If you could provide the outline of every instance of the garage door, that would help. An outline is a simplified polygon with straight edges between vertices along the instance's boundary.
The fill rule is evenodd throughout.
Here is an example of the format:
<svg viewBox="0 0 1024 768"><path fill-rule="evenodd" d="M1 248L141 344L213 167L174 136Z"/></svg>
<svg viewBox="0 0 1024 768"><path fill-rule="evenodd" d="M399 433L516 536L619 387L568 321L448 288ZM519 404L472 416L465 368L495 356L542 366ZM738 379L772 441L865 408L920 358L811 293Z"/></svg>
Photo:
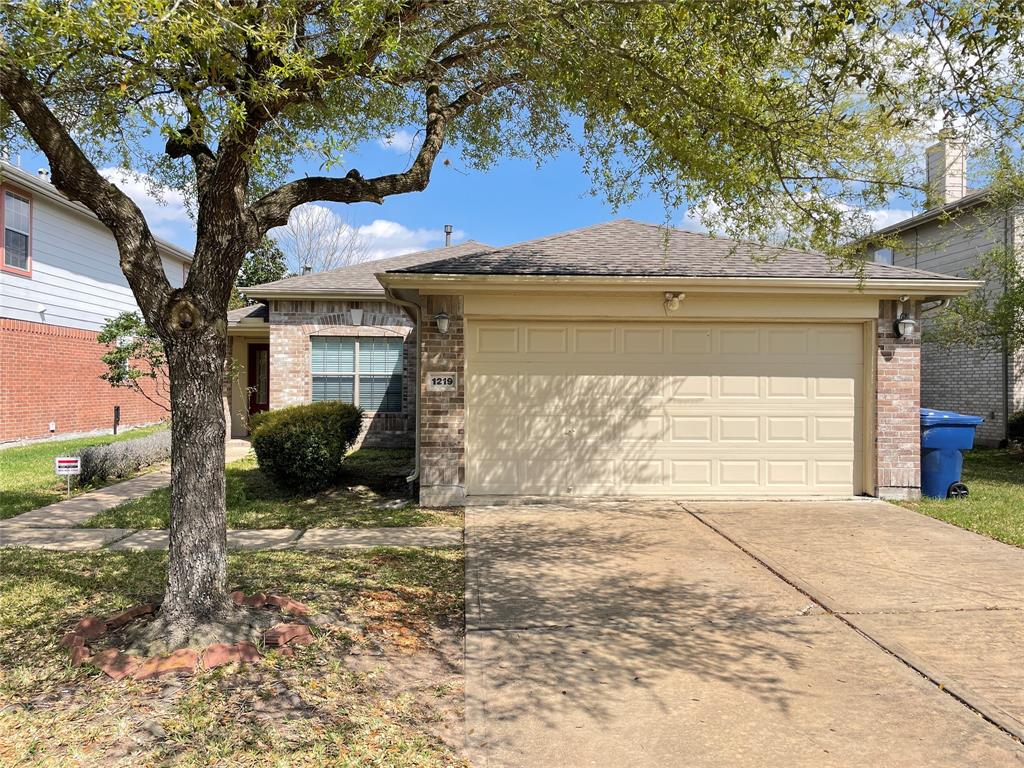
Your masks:
<svg viewBox="0 0 1024 768"><path fill-rule="evenodd" d="M864 327L856 324L666 324L524 323L470 320L467 337L467 493L474 494L589 495L760 496L846 495L859 492Z"/></svg>

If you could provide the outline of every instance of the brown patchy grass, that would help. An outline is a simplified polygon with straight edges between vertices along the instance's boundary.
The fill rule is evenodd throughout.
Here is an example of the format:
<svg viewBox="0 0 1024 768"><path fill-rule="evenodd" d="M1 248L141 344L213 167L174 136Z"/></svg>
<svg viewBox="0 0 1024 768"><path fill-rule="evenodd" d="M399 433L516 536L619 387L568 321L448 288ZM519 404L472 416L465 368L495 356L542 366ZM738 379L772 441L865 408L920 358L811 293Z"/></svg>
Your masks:
<svg viewBox="0 0 1024 768"><path fill-rule="evenodd" d="M111 614L161 590L164 553L54 553L20 549L4 551L0 580L0 765L9 766L367 766L461 766L462 700L461 653L462 613L462 557L456 550L378 550L362 553L249 552L230 556L231 584L248 592L274 588L306 602L316 615L315 642L288 658L271 651L259 665L223 668L189 677L115 683L93 668L71 669L66 652L56 644L64 631L84 614Z"/></svg>

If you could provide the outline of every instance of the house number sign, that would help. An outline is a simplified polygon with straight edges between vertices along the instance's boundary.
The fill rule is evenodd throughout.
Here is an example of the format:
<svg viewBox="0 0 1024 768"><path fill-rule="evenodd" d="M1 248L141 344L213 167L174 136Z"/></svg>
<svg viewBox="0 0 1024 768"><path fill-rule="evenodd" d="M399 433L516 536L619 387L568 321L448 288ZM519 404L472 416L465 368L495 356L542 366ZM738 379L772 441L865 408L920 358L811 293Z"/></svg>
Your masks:
<svg viewBox="0 0 1024 768"><path fill-rule="evenodd" d="M457 374L450 372L427 372L427 390L433 392L455 391L457 387Z"/></svg>

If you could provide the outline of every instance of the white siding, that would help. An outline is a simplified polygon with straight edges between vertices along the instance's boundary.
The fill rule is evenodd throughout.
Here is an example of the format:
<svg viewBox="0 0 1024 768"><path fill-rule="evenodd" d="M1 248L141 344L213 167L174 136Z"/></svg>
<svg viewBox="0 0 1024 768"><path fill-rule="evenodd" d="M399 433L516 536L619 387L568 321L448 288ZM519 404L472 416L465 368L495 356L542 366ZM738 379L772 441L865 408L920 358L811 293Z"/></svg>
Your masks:
<svg viewBox="0 0 1024 768"><path fill-rule="evenodd" d="M33 198L31 255L32 259L32 276L26 277L0 271L0 317L99 331L105 320L122 312L138 309L132 293L120 268L115 240L105 227L37 194ZM166 253L162 258L164 269L172 286L181 287L183 280L183 259Z"/></svg>

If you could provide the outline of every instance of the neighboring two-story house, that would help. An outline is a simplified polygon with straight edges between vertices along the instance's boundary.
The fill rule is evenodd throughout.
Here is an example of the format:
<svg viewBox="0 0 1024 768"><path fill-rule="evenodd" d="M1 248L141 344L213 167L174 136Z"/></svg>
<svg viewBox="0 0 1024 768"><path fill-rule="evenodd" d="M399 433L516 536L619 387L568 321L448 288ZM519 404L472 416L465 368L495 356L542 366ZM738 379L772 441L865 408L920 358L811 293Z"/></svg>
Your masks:
<svg viewBox="0 0 1024 768"><path fill-rule="evenodd" d="M880 247L871 254L876 262L966 277L981 255L996 249L1013 249L1021 259L1021 241L1024 236L1024 218L1020 207L1005 208L996 204L989 190L972 190L967 187L966 153L962 144L948 141L939 143L926 150L928 201L926 211L876 232L876 236L895 236L900 242L895 248ZM928 312L925 316L926 337L922 346L921 399L923 406L984 416L985 421L978 431L978 443L985 445L997 445L1006 439L1006 424L1008 416L1024 408L1024 358L1012 356L1007 350L960 347L947 349L927 339Z"/></svg>
<svg viewBox="0 0 1024 768"><path fill-rule="evenodd" d="M4 233L0 246L0 443L112 428L115 406L120 408L120 424L127 426L157 422L168 417L163 407L128 389L113 387L99 377L106 369L100 358L107 349L95 339L105 320L138 307L120 267L114 238L89 210L59 193L44 172L33 174L0 161L0 223ZM173 286L181 287L192 259L190 252L164 241L158 242L166 275Z"/></svg>

